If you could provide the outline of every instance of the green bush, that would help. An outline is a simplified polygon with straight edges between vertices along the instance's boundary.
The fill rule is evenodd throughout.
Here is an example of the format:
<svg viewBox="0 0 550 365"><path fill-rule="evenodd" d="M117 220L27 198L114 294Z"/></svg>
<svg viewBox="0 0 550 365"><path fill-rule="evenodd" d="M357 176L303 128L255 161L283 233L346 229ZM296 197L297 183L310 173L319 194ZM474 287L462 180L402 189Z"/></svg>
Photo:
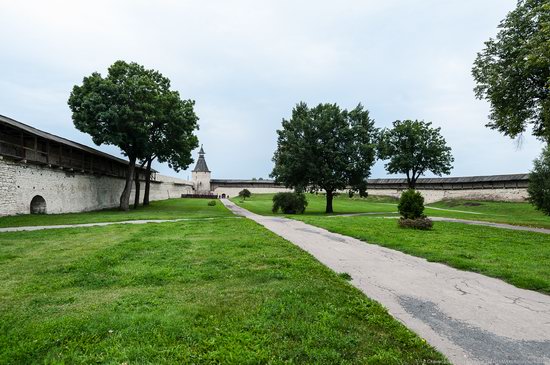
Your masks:
<svg viewBox="0 0 550 365"><path fill-rule="evenodd" d="M290 214L303 213L308 204L306 197L303 193L283 192L273 195L273 203L272 212L276 214L279 210L286 214Z"/></svg>
<svg viewBox="0 0 550 365"><path fill-rule="evenodd" d="M530 173L529 178L528 194L530 203L538 210L542 211L545 215L550 215L550 147L547 146L543 151L540 157L534 161L534 165L533 169Z"/></svg>
<svg viewBox="0 0 550 365"><path fill-rule="evenodd" d="M216 205L216 201L214 200L212 200L208 202L208 206L214 206Z"/></svg>
<svg viewBox="0 0 550 365"><path fill-rule="evenodd" d="M414 219L421 218L425 217L423 213L424 209L424 199L420 193L413 189L408 189L402 193L398 206L398 210L401 216L406 219Z"/></svg>
<svg viewBox="0 0 550 365"><path fill-rule="evenodd" d="M244 189L240 191L238 195L240 195L238 196L244 200L251 197L251 193L248 189Z"/></svg>

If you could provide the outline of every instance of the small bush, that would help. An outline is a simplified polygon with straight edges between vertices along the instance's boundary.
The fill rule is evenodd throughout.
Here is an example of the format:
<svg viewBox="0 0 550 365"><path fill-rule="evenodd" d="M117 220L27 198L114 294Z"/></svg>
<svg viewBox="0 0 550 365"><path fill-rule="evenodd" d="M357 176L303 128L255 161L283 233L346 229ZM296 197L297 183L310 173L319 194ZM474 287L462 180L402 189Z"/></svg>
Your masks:
<svg viewBox="0 0 550 365"><path fill-rule="evenodd" d="M216 201L214 200L212 200L208 202L208 206L214 206L216 205Z"/></svg>
<svg viewBox="0 0 550 365"><path fill-rule="evenodd" d="M431 230L433 227L433 221L426 217L420 217L422 218L410 219L404 218L400 218L398 222L400 227L405 228L409 228L423 230Z"/></svg>
<svg viewBox="0 0 550 365"><path fill-rule="evenodd" d="M251 197L251 193L248 189L244 189L240 191L238 195L239 195L240 199L241 197L243 201L247 199L245 198L249 198Z"/></svg>
<svg viewBox="0 0 550 365"><path fill-rule="evenodd" d="M529 201L536 209L542 211L545 215L550 215L550 147L546 147L543 151L540 157L535 160L533 170L530 172L528 189Z"/></svg>
<svg viewBox="0 0 550 365"><path fill-rule="evenodd" d="M402 193L398 206L398 209L401 216L406 219L414 219L426 217L423 215L424 207L424 199L420 193L413 189L408 189Z"/></svg>
<svg viewBox="0 0 550 365"><path fill-rule="evenodd" d="M290 214L303 213L308 204L306 197L303 193L283 192L273 195L273 203L272 212L276 214L279 210L286 214Z"/></svg>

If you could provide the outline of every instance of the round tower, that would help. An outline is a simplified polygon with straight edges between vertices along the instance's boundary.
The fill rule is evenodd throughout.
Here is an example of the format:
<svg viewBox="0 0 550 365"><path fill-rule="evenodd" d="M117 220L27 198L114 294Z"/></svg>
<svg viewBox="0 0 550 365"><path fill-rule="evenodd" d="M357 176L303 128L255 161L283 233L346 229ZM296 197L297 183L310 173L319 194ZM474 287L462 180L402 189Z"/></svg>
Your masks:
<svg viewBox="0 0 550 365"><path fill-rule="evenodd" d="M195 194L211 194L211 183L210 185L211 177L211 171L209 170L204 157L205 153L201 144L201 146L197 162L192 172L192 179L194 186Z"/></svg>

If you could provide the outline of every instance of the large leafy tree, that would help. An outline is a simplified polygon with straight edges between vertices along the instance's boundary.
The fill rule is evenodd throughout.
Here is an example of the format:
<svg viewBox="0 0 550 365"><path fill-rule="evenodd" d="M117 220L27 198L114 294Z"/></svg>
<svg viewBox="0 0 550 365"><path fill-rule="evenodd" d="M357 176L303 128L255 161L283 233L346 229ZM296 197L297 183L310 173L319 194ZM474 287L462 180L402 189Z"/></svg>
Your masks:
<svg viewBox="0 0 550 365"><path fill-rule="evenodd" d="M177 172L188 167L193 161L190 152L198 146L198 139L194 134L195 129L198 129L198 118L194 111L194 101L190 100L181 100L178 92L167 90L162 96L159 101L158 113L157 117L153 122L150 129L150 136L146 156L142 163L146 166L146 182L144 196L143 205L149 205L149 199L151 168L152 163L156 158L161 163L166 162L171 168Z"/></svg>
<svg viewBox="0 0 550 365"><path fill-rule="evenodd" d="M541 211L546 215L550 215L550 147L547 146L543 151L540 157L534 161L534 166L529 177L529 184L528 188L529 200L535 207L537 209Z"/></svg>
<svg viewBox="0 0 550 365"><path fill-rule="evenodd" d="M167 160L171 157L163 152L159 153L152 141L156 132L173 117L179 115L178 101L188 106L189 102L181 102L177 93L170 91L170 81L157 71L147 69L136 63L127 63L123 61L118 61L109 67L106 78L96 72L84 79L81 85L74 86L68 101L76 128L91 135L95 144L108 144L118 146L129 160L125 186L120 199L120 209L129 210L129 201L135 170L136 161L149 159L152 154L161 155ZM192 130L196 127L196 116L191 122L185 125ZM165 134L170 140L173 147L174 143L169 134ZM185 152L190 153L192 148Z"/></svg>
<svg viewBox="0 0 550 365"><path fill-rule="evenodd" d="M336 191L348 188L362 192L366 191L366 182L375 159L376 138L378 131L374 126L374 122L369 116L369 112L359 104L356 108L350 111L340 109L336 104L321 104L311 109L303 102L296 105L292 112L292 117L288 120L283 119L282 129L277 131L278 135L278 145L273 158L275 165L271 175L276 181L300 191L309 190L324 190L326 194L326 213L333 213L333 197Z"/></svg>
<svg viewBox="0 0 550 365"><path fill-rule="evenodd" d="M472 72L477 85L475 89L476 96L481 99L486 98L491 104L490 122L487 126L513 138L524 133L529 125L534 135L543 140L550 141L550 2L546 0L519 0L516 9L509 13L499 26L499 31L495 39L489 39L485 44L485 48L477 55Z"/></svg>
<svg viewBox="0 0 550 365"><path fill-rule="evenodd" d="M392 174L402 173L406 175L409 188L415 188L416 182L419 177L428 171L439 176L450 173L454 159L451 154L451 148L447 146L445 140L440 133L440 128L432 128L430 122L406 120L402 121L397 120L393 124L393 128L383 130L380 136L378 150L379 158L390 161L385 166L386 170Z"/></svg>

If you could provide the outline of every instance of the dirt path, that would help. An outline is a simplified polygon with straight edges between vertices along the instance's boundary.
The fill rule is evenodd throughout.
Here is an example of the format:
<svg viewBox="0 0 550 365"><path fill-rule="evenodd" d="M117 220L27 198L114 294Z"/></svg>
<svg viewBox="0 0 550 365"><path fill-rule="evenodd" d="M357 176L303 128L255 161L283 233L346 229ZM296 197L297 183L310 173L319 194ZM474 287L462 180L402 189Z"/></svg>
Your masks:
<svg viewBox="0 0 550 365"><path fill-rule="evenodd" d="M329 232L323 229L290 219L257 215L237 206L226 198L221 201L236 214L251 219L310 253L325 265L337 272L345 272L351 275L353 284L371 298L383 304L392 315L429 342L456 364L550 364L550 297L536 292L520 289L499 280L474 273L457 270L442 264L434 263L396 251L363 242L353 238Z"/></svg>

